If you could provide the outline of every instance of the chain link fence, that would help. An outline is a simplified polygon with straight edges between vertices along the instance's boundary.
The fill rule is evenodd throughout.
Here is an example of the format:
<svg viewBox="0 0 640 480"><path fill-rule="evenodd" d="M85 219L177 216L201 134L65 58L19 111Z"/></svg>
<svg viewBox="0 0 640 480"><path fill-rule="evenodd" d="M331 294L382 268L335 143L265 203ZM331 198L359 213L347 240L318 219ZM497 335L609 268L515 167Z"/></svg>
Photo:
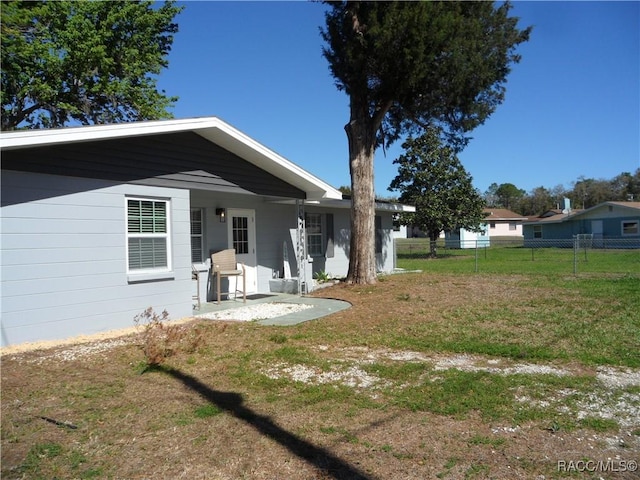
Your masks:
<svg viewBox="0 0 640 480"><path fill-rule="evenodd" d="M556 239L491 238L489 242L485 240L477 240L449 242L439 239L433 244L427 239L396 239L397 266L403 268L458 272L511 273L557 273L561 274L598 273L627 274L640 275L640 238L608 237L595 238L591 235L578 235L572 238ZM436 257L430 258L431 247L435 245Z"/></svg>

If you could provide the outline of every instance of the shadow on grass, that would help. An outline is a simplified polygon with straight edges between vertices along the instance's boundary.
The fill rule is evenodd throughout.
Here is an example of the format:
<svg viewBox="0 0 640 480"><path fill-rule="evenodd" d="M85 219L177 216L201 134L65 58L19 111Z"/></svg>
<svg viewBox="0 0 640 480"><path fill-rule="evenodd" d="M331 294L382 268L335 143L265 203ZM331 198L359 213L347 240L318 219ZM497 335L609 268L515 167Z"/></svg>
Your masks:
<svg viewBox="0 0 640 480"><path fill-rule="evenodd" d="M300 458L319 469L332 478L343 480L351 479L356 480L371 480L375 477L370 477L355 467L335 456L325 449L318 447L303 439L281 428L269 418L258 414L243 405L242 395L232 392L225 392L213 390L195 378L178 370L166 368L162 370L181 382L186 386L219 408L250 425L261 433L276 441Z"/></svg>

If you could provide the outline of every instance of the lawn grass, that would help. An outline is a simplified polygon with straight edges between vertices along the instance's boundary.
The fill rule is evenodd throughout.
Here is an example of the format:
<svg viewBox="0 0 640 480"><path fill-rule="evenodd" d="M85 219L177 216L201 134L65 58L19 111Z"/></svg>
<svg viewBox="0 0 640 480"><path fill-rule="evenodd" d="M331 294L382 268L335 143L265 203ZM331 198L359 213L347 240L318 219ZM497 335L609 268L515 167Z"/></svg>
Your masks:
<svg viewBox="0 0 640 480"><path fill-rule="evenodd" d="M322 319L290 327L266 327L253 323L197 322L203 341L195 351L178 351L161 365L146 369L139 340L101 354L64 362L53 355L57 350L2 357L2 478L537 478L564 478L556 467L557 460L598 459L600 452L630 460L640 453L640 423L632 417L640 408L640 385L604 385L595 374L602 368L636 372L640 367L640 274L558 275L537 271L519 274L434 272L447 266L454 271L464 260L452 255L437 260L401 259L401 266L417 265L424 273L384 276L373 286L333 286L316 294L350 301L354 307ZM626 443L613 451L606 438L621 438ZM609 414L614 406L628 405L621 417ZM474 360L470 368L456 367L458 360Z"/></svg>
<svg viewBox="0 0 640 480"><path fill-rule="evenodd" d="M474 272L498 274L561 275L594 273L599 274L627 274L634 275L640 272L640 251L636 249L597 249L579 250L574 254L573 248L525 248L520 243L495 241L495 246L464 249L445 248L444 242L438 241L438 258L426 260L430 242L426 239L396 239L396 249L399 267L409 269L425 269L434 273L469 273Z"/></svg>

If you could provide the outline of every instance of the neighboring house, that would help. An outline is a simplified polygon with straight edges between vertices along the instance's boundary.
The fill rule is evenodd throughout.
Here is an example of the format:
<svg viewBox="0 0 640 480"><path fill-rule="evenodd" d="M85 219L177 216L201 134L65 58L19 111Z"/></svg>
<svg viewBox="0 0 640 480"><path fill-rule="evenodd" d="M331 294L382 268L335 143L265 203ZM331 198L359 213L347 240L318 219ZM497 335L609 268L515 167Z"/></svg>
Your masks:
<svg viewBox="0 0 640 480"><path fill-rule="evenodd" d="M490 247L490 233L487 222L480 225L481 231L479 232L475 232L460 228L459 230L450 232L445 232L445 246L448 248L459 248L463 249L467 248L486 247Z"/></svg>
<svg viewBox="0 0 640 480"><path fill-rule="evenodd" d="M591 208L583 210L574 210L566 209L558 213L550 210L537 219L525 222L523 226L524 246L559 246L568 247L573 245L572 240L576 235L586 235L591 239L593 247L600 248L640 248L640 202L616 202L612 201L602 203Z"/></svg>
<svg viewBox="0 0 640 480"><path fill-rule="evenodd" d="M492 208L484 212L487 214L486 219L489 225L489 232L491 237L521 237L523 234L522 224L529 219L507 209Z"/></svg>
<svg viewBox="0 0 640 480"><path fill-rule="evenodd" d="M398 223L397 218L394 217L393 238L398 239L404 239L408 238L408 229L407 225L402 225Z"/></svg>
<svg viewBox="0 0 640 480"><path fill-rule="evenodd" d="M350 231L350 202L336 189L217 118L216 117L2 133L1 246L1 345L67 337L132 326L134 317L149 307L178 319L192 314L194 287L192 265L201 273L202 296L211 301L210 252L235 247L238 259L246 264L248 293L269 293L270 281L292 272L305 292L313 289L312 274L322 270L339 277L347 274ZM414 209L398 204L376 203L376 246L378 271L386 272L394 269L393 214Z"/></svg>
<svg viewBox="0 0 640 480"><path fill-rule="evenodd" d="M453 248L458 243L470 245L478 239L488 246L490 237L510 236L519 237L523 235L522 224L528 218L506 209L493 208L489 210L485 210L486 218L486 224L481 225L486 232L479 234L465 230L458 232L442 232L439 238L444 238ZM427 236L417 227L409 225L407 233L409 238ZM457 248L466 248L458 246ZM475 249L475 243L473 245Z"/></svg>

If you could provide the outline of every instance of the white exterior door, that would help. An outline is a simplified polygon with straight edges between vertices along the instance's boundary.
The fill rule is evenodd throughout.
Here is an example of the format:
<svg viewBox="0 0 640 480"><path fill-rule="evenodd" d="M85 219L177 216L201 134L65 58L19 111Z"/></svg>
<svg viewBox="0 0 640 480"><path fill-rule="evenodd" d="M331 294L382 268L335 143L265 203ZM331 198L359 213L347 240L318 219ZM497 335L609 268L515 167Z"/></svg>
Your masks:
<svg viewBox="0 0 640 480"><path fill-rule="evenodd" d="M603 238L603 220L591 220L591 232L593 236L593 241L592 246L596 248L602 248Z"/></svg>
<svg viewBox="0 0 640 480"><path fill-rule="evenodd" d="M228 242L229 248L234 248L236 252L236 258L238 262L244 263L246 271L246 284L247 294L253 293L257 293L257 268L256 245L255 214L255 210L241 209L227 209L228 224ZM231 292L234 285L230 285ZM231 277L230 282L235 281Z"/></svg>
<svg viewBox="0 0 640 480"><path fill-rule="evenodd" d="M591 233L593 234L594 238L602 238L603 232L603 221L601 220L592 220L591 225Z"/></svg>

